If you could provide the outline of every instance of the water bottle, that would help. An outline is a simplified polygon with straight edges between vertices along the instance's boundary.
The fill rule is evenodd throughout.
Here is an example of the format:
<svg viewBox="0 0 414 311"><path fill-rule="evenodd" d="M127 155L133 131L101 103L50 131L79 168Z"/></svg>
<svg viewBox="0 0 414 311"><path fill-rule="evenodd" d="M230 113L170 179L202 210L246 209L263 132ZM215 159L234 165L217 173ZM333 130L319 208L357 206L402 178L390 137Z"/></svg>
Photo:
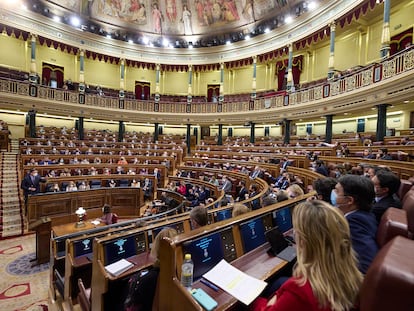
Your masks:
<svg viewBox="0 0 414 311"><path fill-rule="evenodd" d="M181 276L181 284L188 289L191 289L193 281L193 272L194 264L191 258L191 254L185 254L185 256L184 261L182 265Z"/></svg>

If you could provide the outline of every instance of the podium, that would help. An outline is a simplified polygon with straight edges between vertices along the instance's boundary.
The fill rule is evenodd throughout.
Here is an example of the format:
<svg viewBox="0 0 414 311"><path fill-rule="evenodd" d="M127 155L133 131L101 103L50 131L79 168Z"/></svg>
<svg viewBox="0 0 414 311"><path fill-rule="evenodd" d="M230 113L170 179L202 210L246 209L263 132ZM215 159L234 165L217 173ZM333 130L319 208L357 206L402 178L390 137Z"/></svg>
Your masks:
<svg viewBox="0 0 414 311"><path fill-rule="evenodd" d="M36 265L49 262L50 260L50 251L51 229L51 219L48 217L43 217L38 220L34 222L29 225L29 230L36 231L36 258L32 261L34 261L33 265Z"/></svg>

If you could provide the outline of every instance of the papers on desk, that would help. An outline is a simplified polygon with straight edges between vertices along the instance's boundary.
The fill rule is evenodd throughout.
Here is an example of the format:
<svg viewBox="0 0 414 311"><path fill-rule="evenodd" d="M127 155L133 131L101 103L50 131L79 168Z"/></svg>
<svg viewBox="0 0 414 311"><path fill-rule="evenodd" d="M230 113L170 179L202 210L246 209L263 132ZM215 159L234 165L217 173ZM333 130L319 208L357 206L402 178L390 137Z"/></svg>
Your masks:
<svg viewBox="0 0 414 311"><path fill-rule="evenodd" d="M117 276L121 274L129 269L134 266L134 264L124 259L122 259L120 260L115 262L109 265L105 266L105 270L109 273L114 276Z"/></svg>
<svg viewBox="0 0 414 311"><path fill-rule="evenodd" d="M92 224L96 226L100 224L100 221L98 220L94 220L90 222L92 223Z"/></svg>
<svg viewBox="0 0 414 311"><path fill-rule="evenodd" d="M245 304L245 305L249 305L263 290L266 287L267 283L250 276L229 264L223 259L213 268L210 271L203 275L204 278L215 284L228 293Z"/></svg>

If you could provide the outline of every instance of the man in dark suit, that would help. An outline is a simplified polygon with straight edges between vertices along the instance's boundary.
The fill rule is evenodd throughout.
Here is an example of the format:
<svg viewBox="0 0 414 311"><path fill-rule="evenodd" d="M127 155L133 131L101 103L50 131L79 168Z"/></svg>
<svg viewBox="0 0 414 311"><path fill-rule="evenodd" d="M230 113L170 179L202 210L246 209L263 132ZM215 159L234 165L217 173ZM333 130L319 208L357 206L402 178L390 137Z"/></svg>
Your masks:
<svg viewBox="0 0 414 311"><path fill-rule="evenodd" d="M26 209L27 209L27 204L28 196L36 194L40 192L40 182L45 182L45 179L39 176L38 173L37 169L33 168L29 170L29 172L23 179L21 183L21 189L23 190Z"/></svg>
<svg viewBox="0 0 414 311"><path fill-rule="evenodd" d="M375 176L371 177L374 184L375 194L375 202L372 210L379 224L379 222L386 209L390 207L401 208L402 206L400 201L396 194L400 186L401 182L398 176L392 172L385 169L380 169L375 172Z"/></svg>
<svg viewBox="0 0 414 311"><path fill-rule="evenodd" d="M245 181L241 180L239 183L239 186L240 188L237 194L236 199L237 202L242 201L246 199L246 194L247 196L248 192L246 188Z"/></svg>
<svg viewBox="0 0 414 311"><path fill-rule="evenodd" d="M353 175L348 174L341 177L336 185L331 197L332 204L339 208L343 213L349 224L353 249L356 253L359 261L359 268L361 272L365 274L371 263L378 251L378 246L376 242L377 222L375 217L371 210L372 203L375 195L373 182L365 176Z"/></svg>

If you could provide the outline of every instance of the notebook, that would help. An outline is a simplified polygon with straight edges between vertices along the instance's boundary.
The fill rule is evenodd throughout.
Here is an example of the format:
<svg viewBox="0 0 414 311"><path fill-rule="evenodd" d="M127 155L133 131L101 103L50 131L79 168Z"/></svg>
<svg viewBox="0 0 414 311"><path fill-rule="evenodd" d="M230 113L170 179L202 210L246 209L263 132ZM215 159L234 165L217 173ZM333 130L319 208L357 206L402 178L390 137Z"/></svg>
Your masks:
<svg viewBox="0 0 414 311"><path fill-rule="evenodd" d="M265 232L266 239L269 243L271 247L269 253L282 259L289 262L293 261L296 257L296 247L289 245L289 243L280 231L277 226L270 229Z"/></svg>
<svg viewBox="0 0 414 311"><path fill-rule="evenodd" d="M117 276L121 274L134 266L134 264L124 259L122 259L120 260L115 262L109 265L105 266L105 270L114 276Z"/></svg>

